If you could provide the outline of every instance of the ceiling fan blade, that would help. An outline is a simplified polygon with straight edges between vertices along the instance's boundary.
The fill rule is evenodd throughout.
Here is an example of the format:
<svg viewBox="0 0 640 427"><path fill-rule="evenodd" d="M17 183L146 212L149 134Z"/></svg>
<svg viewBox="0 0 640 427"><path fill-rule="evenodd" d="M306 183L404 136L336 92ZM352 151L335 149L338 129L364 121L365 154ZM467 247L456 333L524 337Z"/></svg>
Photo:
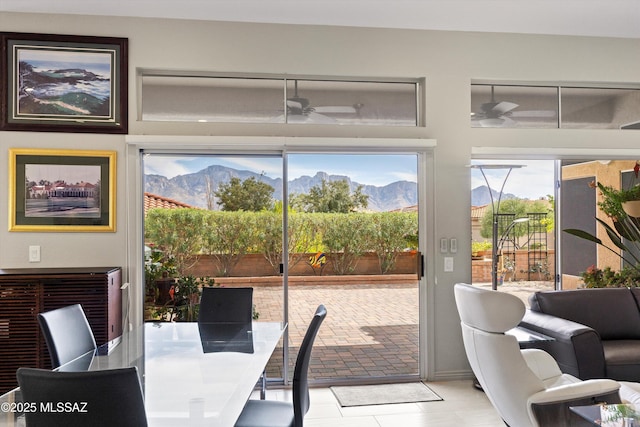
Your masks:
<svg viewBox="0 0 640 427"><path fill-rule="evenodd" d="M302 110L303 109L303 105L301 102L291 99L287 99L286 103L289 108L293 109Z"/></svg>
<svg viewBox="0 0 640 427"><path fill-rule="evenodd" d="M501 101L496 104L491 110L492 112L497 113L501 115L506 113L518 107L519 105L514 103L505 101Z"/></svg>
<svg viewBox="0 0 640 427"><path fill-rule="evenodd" d="M357 112L356 108L355 108L351 106L321 106L317 107L314 107L314 111L318 113L344 113L346 114L351 113L355 113Z"/></svg>
<svg viewBox="0 0 640 427"><path fill-rule="evenodd" d="M518 117L522 118L526 117L539 118L552 118L557 116L557 112L553 110L533 110L529 111L513 111L510 115L510 117Z"/></svg>

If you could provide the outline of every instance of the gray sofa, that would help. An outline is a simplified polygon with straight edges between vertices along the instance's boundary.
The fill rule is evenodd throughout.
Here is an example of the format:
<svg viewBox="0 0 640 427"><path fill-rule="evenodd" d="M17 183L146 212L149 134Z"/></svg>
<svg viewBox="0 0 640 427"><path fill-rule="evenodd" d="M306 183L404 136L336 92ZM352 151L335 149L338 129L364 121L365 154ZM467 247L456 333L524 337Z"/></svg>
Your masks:
<svg viewBox="0 0 640 427"><path fill-rule="evenodd" d="M595 288L574 290L537 292L529 297L530 306L519 326L553 337L552 341L540 342L534 346L549 352L557 361L562 371L583 379L606 378L624 381L640 382L640 288Z"/></svg>

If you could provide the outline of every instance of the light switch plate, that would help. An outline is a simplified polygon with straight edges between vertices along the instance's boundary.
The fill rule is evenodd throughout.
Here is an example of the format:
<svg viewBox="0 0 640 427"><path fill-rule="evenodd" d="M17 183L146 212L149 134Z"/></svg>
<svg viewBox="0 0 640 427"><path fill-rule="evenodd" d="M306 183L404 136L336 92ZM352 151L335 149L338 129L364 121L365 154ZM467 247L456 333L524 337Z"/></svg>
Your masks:
<svg viewBox="0 0 640 427"><path fill-rule="evenodd" d="M39 262L41 261L40 252L40 246L34 245L30 246L29 247L29 262Z"/></svg>
<svg viewBox="0 0 640 427"><path fill-rule="evenodd" d="M455 238L451 238L449 244L449 249L451 253L457 253L457 239Z"/></svg>
<svg viewBox="0 0 640 427"><path fill-rule="evenodd" d="M446 238L441 238L440 243L440 252L443 253L447 253L448 251L448 239Z"/></svg>

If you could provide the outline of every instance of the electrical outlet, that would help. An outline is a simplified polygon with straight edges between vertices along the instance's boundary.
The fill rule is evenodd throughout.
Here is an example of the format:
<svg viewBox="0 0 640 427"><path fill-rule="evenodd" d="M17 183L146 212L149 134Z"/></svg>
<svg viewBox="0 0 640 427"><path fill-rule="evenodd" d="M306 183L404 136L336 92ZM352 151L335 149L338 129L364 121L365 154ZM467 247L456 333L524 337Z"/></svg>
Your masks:
<svg viewBox="0 0 640 427"><path fill-rule="evenodd" d="M40 262L41 260L40 250L40 246L34 245L36 246L29 246L29 262Z"/></svg>
<svg viewBox="0 0 640 427"><path fill-rule="evenodd" d="M447 272L453 272L454 268L454 258L452 257L444 257L444 271Z"/></svg>

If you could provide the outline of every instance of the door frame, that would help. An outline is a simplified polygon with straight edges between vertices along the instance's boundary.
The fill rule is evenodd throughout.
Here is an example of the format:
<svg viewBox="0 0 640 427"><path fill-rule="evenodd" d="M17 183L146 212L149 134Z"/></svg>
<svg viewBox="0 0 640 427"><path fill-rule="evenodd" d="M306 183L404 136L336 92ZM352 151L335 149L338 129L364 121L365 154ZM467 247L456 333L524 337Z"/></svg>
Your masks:
<svg viewBox="0 0 640 427"><path fill-rule="evenodd" d="M294 137L182 136L152 135L127 135L125 152L126 158L125 166L126 230L126 240L131 243L126 247L127 271L130 283L124 317L128 328L142 324L143 320L144 282L144 269L140 262L144 258L143 153L227 154L280 155L284 159L283 182L287 177L286 157L288 153L403 154L418 154L418 193L419 251L423 254L435 254L435 220L434 197L435 193L434 152L436 141L431 139L363 138ZM434 326L433 309L435 273L434 256L424 256L424 273L419 282L419 377L426 380L435 370L434 353ZM287 315L286 303L283 316ZM285 296L287 286L284 282ZM285 349L289 346L285 340ZM284 372L286 378L286 365Z"/></svg>

